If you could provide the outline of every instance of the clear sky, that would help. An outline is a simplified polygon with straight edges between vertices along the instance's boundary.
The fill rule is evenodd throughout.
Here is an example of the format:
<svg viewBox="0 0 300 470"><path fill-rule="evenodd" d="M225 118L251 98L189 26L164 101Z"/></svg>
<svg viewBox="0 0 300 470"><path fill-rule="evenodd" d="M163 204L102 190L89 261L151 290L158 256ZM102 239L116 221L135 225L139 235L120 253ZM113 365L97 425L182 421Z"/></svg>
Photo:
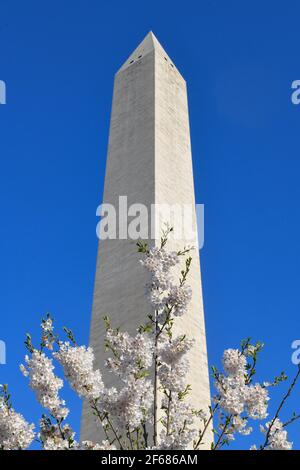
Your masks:
<svg viewBox="0 0 300 470"><path fill-rule="evenodd" d="M87 342L91 308L97 244L95 229L97 221L95 213L102 196L114 73L151 29L155 34L188 82L193 158L197 203L205 203L205 244L201 256L209 358L210 364L218 364L224 348L237 346L242 338L249 336L266 342L258 375L267 381L282 370L293 376L296 367L291 364L291 341L300 338L299 262L300 258L299 185L300 162L299 149L300 106L291 104L291 82L300 78L299 53L299 2L216 0L146 2L136 1L57 0L33 1L0 0L0 78L7 84L7 105L0 105L0 316L0 338L7 343L7 365L0 367L0 383L9 382L16 408L22 411L28 420L36 420L41 412L18 369L24 353L23 338L27 330L37 336L41 315L50 310L60 327L66 324L73 329L79 342ZM69 420L75 429L79 427L80 403L66 387L64 394L73 410ZM259 435L236 441L234 448L247 447L259 439ZM299 388L287 411L300 411ZM290 430L290 437L299 449L300 441L296 423ZM274 410L278 397L277 392L269 407Z"/></svg>

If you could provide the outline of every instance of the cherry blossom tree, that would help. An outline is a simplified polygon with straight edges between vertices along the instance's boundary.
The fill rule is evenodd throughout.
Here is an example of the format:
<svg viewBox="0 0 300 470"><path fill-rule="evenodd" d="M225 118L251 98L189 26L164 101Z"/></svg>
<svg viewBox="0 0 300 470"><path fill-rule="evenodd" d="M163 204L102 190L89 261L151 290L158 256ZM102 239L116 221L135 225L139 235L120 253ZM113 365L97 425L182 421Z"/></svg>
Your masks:
<svg viewBox="0 0 300 470"><path fill-rule="evenodd" d="M7 385L0 386L0 450L20 450L29 448L34 441L38 441L43 450L136 450L145 449L168 450L200 449L212 434L211 450L218 450L229 444L237 434L250 435L257 420L261 422L262 443L251 448L265 450L290 450L293 444L288 440L287 427L300 417L295 412L287 422L280 421L280 412L297 384L300 373L299 369L279 405L274 417L266 422L271 389L287 379L283 372L271 382L260 383L255 381L257 362L263 347L261 343L252 344L249 339L243 341L239 349L226 349L223 355L223 370L212 369L215 392L210 409L198 410L193 408L188 399L191 388L186 379L188 367L188 352L193 345L193 338L174 334L174 325L176 318L186 315L192 295L188 277L192 260L190 247L177 252L167 250L168 237L172 229L167 229L162 236L160 246L150 248L143 241L137 244L143 266L149 273L147 292L153 311L138 328L133 336L112 326L108 317L103 318L106 331L105 346L110 355L103 366L117 377L118 386L106 388L101 370L94 368L94 354L92 348L78 345L71 330L65 328L66 339L62 340L55 332L53 318L49 314L41 323L41 339L38 347L33 344L31 336L27 335L25 343L28 352L20 368L40 405L46 410L38 425L29 424L24 417L13 409ZM69 410L60 395L64 381L55 374L55 361L61 365L66 380L77 395L87 401L105 437L101 443L87 441L79 442L67 421ZM182 265L179 280L174 279L174 268Z"/></svg>

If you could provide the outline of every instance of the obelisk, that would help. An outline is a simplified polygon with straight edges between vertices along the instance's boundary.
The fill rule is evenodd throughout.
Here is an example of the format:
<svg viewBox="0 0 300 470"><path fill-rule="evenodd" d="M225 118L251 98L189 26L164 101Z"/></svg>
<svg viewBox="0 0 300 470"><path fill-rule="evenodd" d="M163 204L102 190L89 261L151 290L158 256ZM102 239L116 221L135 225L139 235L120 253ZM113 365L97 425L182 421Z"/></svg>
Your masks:
<svg viewBox="0 0 300 470"><path fill-rule="evenodd" d="M176 205L192 207L195 217L195 202L190 137L186 83L174 64L153 34L150 32L117 72L115 77L107 162L104 191L104 202L119 208L119 196L127 196L127 205L144 204L151 211L151 205ZM102 316L109 315L112 325L134 334L138 326L143 323L150 312L150 307L144 291L147 275L139 262L134 239L118 238L114 240L100 240L99 244L90 335L90 344L94 350L96 358L96 365L102 369L105 360L104 343L105 331ZM200 269L199 252L197 248L192 253L193 260L188 282L193 290L193 298L188 313L177 321L177 331L195 339L195 345L189 355L190 366L188 381L192 387L189 399L196 409L208 410L210 402L210 394ZM95 423L91 410L84 404L81 429L81 439L97 442L103 437ZM185 243L191 244L191 240L184 240L182 236L180 240L170 240L168 248L177 250L182 248ZM108 372L105 376L106 386L115 386L115 376ZM149 243L153 245L159 244L159 240L153 238Z"/></svg>

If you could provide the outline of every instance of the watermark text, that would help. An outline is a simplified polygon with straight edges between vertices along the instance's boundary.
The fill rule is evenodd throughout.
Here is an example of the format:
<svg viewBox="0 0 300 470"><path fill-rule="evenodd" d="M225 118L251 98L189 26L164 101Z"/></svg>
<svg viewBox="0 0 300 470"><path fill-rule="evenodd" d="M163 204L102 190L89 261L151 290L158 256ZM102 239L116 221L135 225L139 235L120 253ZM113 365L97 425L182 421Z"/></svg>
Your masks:
<svg viewBox="0 0 300 470"><path fill-rule="evenodd" d="M129 205L127 196L119 196L117 205L106 203L100 205L97 209L96 213L101 219L96 228L97 237L102 240L141 240L159 240L162 232L166 225L173 228L170 238L179 242L186 243L200 249L204 246L204 205L200 204L194 205L193 203L153 204L147 205L135 202Z"/></svg>
<svg viewBox="0 0 300 470"><path fill-rule="evenodd" d="M292 355L291 359L293 364L298 365L300 365L300 339L296 340L294 340L291 345L291 348L295 350L292 354Z"/></svg>
<svg viewBox="0 0 300 470"><path fill-rule="evenodd" d="M2 80L0 80L0 105L5 105L6 103L6 83Z"/></svg>
<svg viewBox="0 0 300 470"><path fill-rule="evenodd" d="M6 345L4 341L0 340L0 365L5 365L6 363Z"/></svg>
<svg viewBox="0 0 300 470"><path fill-rule="evenodd" d="M294 90L291 95L291 100L294 105L299 105L300 103L300 80L294 80L292 83L291 88Z"/></svg>

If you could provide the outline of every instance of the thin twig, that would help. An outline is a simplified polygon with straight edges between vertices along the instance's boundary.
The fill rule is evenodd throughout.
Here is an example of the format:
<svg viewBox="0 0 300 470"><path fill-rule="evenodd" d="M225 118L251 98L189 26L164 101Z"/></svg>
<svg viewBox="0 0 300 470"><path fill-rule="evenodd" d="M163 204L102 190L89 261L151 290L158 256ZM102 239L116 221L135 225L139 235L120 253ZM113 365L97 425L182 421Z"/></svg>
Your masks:
<svg viewBox="0 0 300 470"><path fill-rule="evenodd" d="M212 450L217 450L218 446L223 444L221 442L224 435L225 435L231 421L233 417L233 415L230 415L226 420L226 422L223 428L221 433L220 434L217 441Z"/></svg>
<svg viewBox="0 0 300 470"><path fill-rule="evenodd" d="M196 444L194 448L194 450L198 450L197 449L202 441L205 434L212 420L215 413L219 406L219 403L217 403L213 409L210 409L210 416L206 423Z"/></svg>
<svg viewBox="0 0 300 470"><path fill-rule="evenodd" d="M269 442L270 435L275 422L279 415L281 410L289 396L290 396L292 391L295 386L298 379L300 375L300 366L299 364L297 373L287 392L283 398L275 414L274 418L273 418L266 434L265 442L264 443L260 450L263 450L268 446Z"/></svg>
<svg viewBox="0 0 300 470"><path fill-rule="evenodd" d="M158 322L158 313L156 310L155 315L155 363L154 368L155 366L154 375L154 400L153 409L154 419L153 442L155 447L157 443L157 408L158 392L157 387L158 389L158 356L157 352L158 340L158 333L159 329Z"/></svg>
<svg viewBox="0 0 300 470"><path fill-rule="evenodd" d="M285 422L282 426L283 428L286 427L291 424L295 421L299 419L300 418L300 414L296 416L293 416L289 421Z"/></svg>
<svg viewBox="0 0 300 470"><path fill-rule="evenodd" d="M149 447L148 446L148 435L146 427L146 423L144 422L142 423L143 433L145 448Z"/></svg>

